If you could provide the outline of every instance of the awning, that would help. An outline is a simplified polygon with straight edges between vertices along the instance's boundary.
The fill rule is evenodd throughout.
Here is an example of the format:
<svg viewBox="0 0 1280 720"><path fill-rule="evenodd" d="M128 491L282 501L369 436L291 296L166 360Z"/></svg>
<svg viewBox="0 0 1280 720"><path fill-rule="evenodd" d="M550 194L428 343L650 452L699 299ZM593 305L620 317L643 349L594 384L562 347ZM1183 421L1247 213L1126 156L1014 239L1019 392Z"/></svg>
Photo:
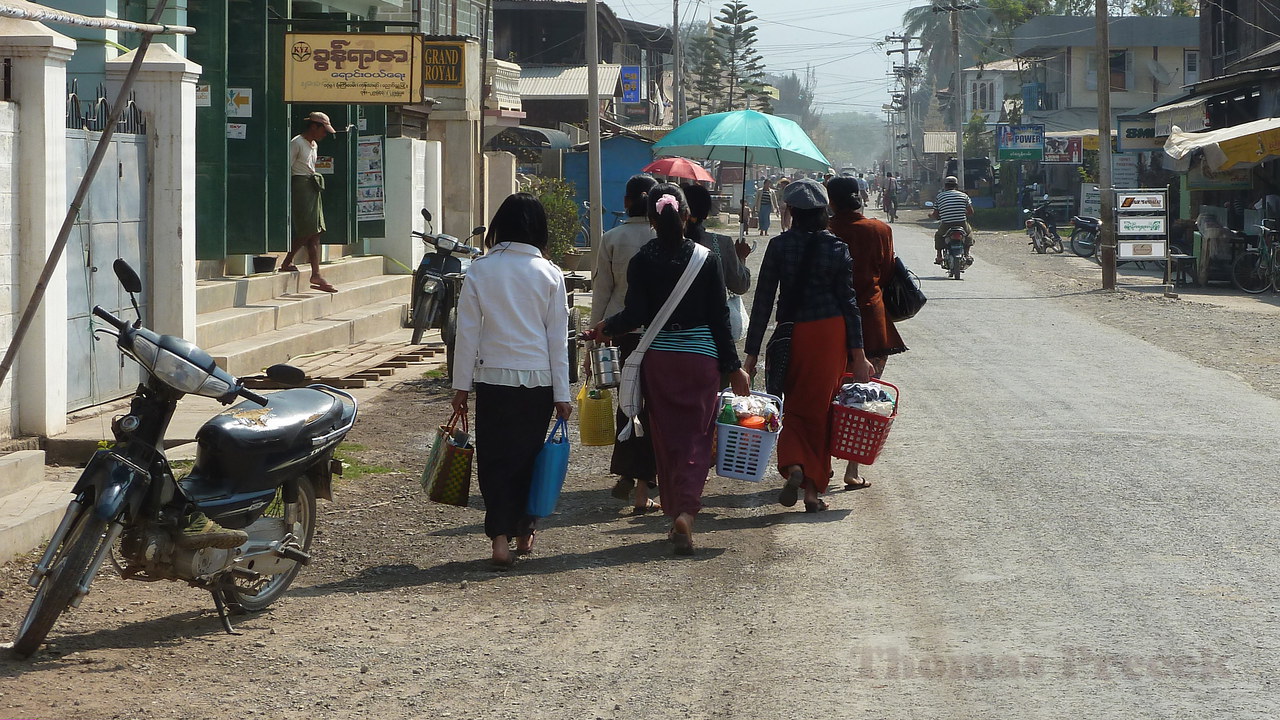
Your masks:
<svg viewBox="0 0 1280 720"><path fill-rule="evenodd" d="M1280 158L1280 118L1267 118L1226 128L1196 133L1184 132L1175 126L1164 146L1165 154L1175 160L1175 169L1185 172L1190 166L1192 154L1198 150L1203 152L1206 166L1214 172L1255 166L1263 162Z"/></svg>
<svg viewBox="0 0 1280 720"><path fill-rule="evenodd" d="M1175 125L1185 132L1194 132L1203 130L1209 127L1207 120L1207 102L1213 96L1201 96L1161 106L1151 111L1155 116L1155 131L1157 136L1168 136L1172 134L1172 130Z"/></svg>
<svg viewBox="0 0 1280 720"><path fill-rule="evenodd" d="M0 0L0 17L64 24L82 27L133 32L159 34L192 34L196 31L192 27L130 22L113 18L91 17L48 7L24 0Z"/></svg>
<svg viewBox="0 0 1280 720"><path fill-rule="evenodd" d="M522 66L519 84L521 100L563 100L588 99L587 66L552 66L536 67ZM598 69L598 85L599 97L608 98L620 95L619 84L621 66L616 64L599 64Z"/></svg>
<svg viewBox="0 0 1280 720"><path fill-rule="evenodd" d="M929 154L944 154L952 155L956 154L955 132L943 132L927 131L923 133L924 137L924 153Z"/></svg>

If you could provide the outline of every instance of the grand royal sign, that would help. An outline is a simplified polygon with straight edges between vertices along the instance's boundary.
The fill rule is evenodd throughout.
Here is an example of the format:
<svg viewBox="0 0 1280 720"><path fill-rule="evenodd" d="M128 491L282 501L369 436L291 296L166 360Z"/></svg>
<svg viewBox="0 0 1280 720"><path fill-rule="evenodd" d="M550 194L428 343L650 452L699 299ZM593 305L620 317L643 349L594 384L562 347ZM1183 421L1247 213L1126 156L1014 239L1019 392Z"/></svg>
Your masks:
<svg viewBox="0 0 1280 720"><path fill-rule="evenodd" d="M285 101L345 104L414 104L422 101L423 45L421 36L407 34L360 33L286 33Z"/></svg>

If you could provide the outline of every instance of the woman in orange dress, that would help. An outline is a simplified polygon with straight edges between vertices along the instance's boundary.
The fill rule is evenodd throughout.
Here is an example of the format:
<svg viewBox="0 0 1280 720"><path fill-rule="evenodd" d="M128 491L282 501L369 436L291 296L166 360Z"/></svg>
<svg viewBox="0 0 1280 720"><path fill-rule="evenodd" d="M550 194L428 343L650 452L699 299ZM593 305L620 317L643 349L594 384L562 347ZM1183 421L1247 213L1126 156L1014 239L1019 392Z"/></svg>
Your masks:
<svg viewBox="0 0 1280 720"><path fill-rule="evenodd" d="M893 276L895 256L891 228L880 220L866 217L862 214L863 205L856 179L847 177L837 177L828 182L829 201L834 214L830 222L830 231L846 243L853 261L853 284L860 312L865 356L874 368L874 377L881 377L889 355L905 352L907 348L892 322L886 317L882 290ZM857 463L850 461L845 469L844 480L846 489L866 488L870 484L860 475Z"/></svg>

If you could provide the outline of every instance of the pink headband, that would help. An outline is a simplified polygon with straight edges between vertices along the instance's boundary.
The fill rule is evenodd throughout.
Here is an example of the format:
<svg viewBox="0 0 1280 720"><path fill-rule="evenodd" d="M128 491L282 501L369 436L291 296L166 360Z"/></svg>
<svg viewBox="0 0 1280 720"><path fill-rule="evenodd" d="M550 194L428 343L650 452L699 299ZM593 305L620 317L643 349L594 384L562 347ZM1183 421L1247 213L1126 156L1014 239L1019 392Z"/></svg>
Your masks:
<svg viewBox="0 0 1280 720"><path fill-rule="evenodd" d="M655 207L658 214L661 214L666 207L674 207L678 212L680 208L678 199L673 195L669 194L665 194L656 201Z"/></svg>

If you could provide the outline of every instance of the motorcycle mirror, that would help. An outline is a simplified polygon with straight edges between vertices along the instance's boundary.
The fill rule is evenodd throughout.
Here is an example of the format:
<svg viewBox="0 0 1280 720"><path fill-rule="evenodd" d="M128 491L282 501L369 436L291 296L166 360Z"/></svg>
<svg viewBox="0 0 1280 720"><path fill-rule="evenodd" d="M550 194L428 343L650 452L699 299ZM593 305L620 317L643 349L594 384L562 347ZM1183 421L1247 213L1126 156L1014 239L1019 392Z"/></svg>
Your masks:
<svg viewBox="0 0 1280 720"><path fill-rule="evenodd" d="M1024 209L1023 212L1025 214L1030 214L1032 210L1028 209Z"/></svg>
<svg viewBox="0 0 1280 720"><path fill-rule="evenodd" d="M271 380L282 385L293 387L297 387L302 385L308 380L305 372L297 367L286 364L276 364L267 368L265 372L266 376Z"/></svg>
<svg viewBox="0 0 1280 720"><path fill-rule="evenodd" d="M432 215L427 208L422 208L421 213L424 219L428 222L432 222Z"/></svg>
<svg viewBox="0 0 1280 720"><path fill-rule="evenodd" d="M486 231L486 226L478 226L474 228L473 227L472 236L476 236L483 235Z"/></svg>
<svg viewBox="0 0 1280 720"><path fill-rule="evenodd" d="M131 294L142 292L142 284L140 279L135 270L131 267L127 261L122 258L117 258L113 263L113 271L124 289Z"/></svg>
<svg viewBox="0 0 1280 720"><path fill-rule="evenodd" d="M926 201L924 205L925 205L926 208L930 208L934 207L934 203L930 201Z"/></svg>
<svg viewBox="0 0 1280 720"><path fill-rule="evenodd" d="M1049 200L1050 198L1049 194L1044 194L1042 198L1044 200Z"/></svg>

